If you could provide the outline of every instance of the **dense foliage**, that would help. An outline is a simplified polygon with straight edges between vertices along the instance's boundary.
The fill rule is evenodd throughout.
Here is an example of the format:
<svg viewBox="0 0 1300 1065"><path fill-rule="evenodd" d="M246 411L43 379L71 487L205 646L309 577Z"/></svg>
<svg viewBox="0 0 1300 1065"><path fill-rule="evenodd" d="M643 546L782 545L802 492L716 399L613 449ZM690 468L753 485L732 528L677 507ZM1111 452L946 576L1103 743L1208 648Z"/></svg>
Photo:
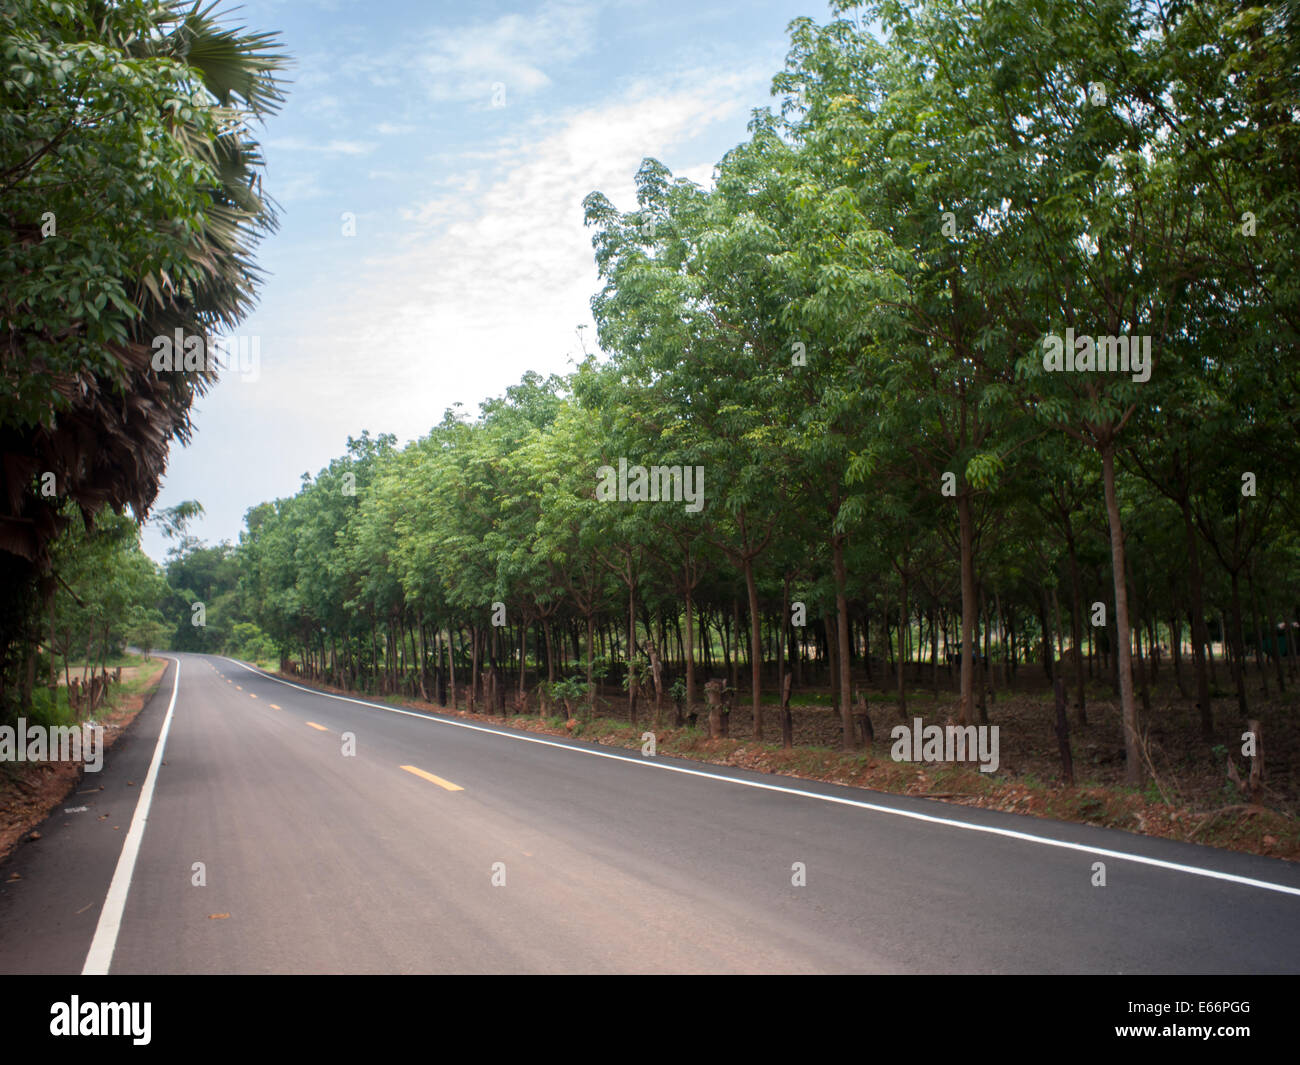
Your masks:
<svg viewBox="0 0 1300 1065"><path fill-rule="evenodd" d="M1295 684L1294 624L1300 599L1297 370L1300 62L1294 5L985 2L891 2L843 6L830 25L797 20L776 109L755 112L750 137L719 164L713 189L700 188L647 159L637 176L637 208L622 212L597 192L585 204L604 286L593 302L604 352L564 380L529 376L470 422L452 415L409 447L366 435L293 497L253 509L236 554L242 600L259 627L308 672L343 684L412 692L468 680L471 705L486 663L496 706L535 679L587 691L601 669L625 678L632 715L639 686L661 698L676 677L694 707L700 668L749 687L756 738L764 734L762 691L790 670L831 683L848 747L854 744L852 688L881 659L909 658L916 679L956 661L959 722L985 712L986 673L1039 662L1045 678L1066 671L1078 719L1086 720L1086 674L1102 660L1122 706L1128 780L1139 780L1139 710L1152 666L1171 654L1208 739L1215 734L1210 641L1224 641L1238 712L1249 713L1248 662L1278 685ZM703 471L701 502L610 500L621 464Z"/></svg>
<svg viewBox="0 0 1300 1065"><path fill-rule="evenodd" d="M1295 4L1196 3L890 0L839 6L828 25L796 20L775 108L755 111L748 138L718 164L714 185L702 189L648 158L637 174L637 206L624 212L596 191L585 202L602 284L593 301L602 351L564 378L529 375L470 420L451 412L418 442L365 433L294 495L250 509L239 545L180 544L168 567L167 619L174 647L280 657L286 666L346 687L522 710L530 693L569 712L621 683L633 721L641 699L694 711L710 678L747 691L756 739L766 735L769 700L785 685L830 687L846 747L856 746L865 690L891 684L901 713L914 686L951 676L957 721L987 720L990 683L1064 677L1080 724L1101 684L1121 705L1127 778L1136 784L1152 674L1169 658L1206 741L1223 741L1225 712L1247 717L1258 690L1294 688L1300 597L1300 374L1297 370L1300 60Z"/></svg>
<svg viewBox="0 0 1300 1065"><path fill-rule="evenodd" d="M250 308L259 276L250 256L259 237L276 226L273 209L260 190L261 159L251 124L275 110L281 98L273 36L222 27L210 7L170 0L14 0L0 7L0 463L0 719L17 705L15 679L29 675L60 565L69 565L59 536L76 543L81 534L68 523L79 516L85 531L105 509L143 519L155 499L171 441L188 439L190 404L216 380L217 363L209 339L235 327ZM202 343L198 360L157 364L158 339L177 336Z"/></svg>

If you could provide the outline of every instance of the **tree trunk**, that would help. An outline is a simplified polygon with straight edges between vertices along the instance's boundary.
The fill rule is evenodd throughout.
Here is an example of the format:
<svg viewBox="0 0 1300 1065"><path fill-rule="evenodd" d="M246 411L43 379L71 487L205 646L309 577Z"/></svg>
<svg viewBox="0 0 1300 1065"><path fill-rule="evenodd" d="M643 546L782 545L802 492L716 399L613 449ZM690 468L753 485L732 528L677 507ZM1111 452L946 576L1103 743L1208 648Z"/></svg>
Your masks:
<svg viewBox="0 0 1300 1065"><path fill-rule="evenodd" d="M1053 682L1055 674L1053 654L1051 628L1048 609L1048 596L1046 588L1041 588L1039 596L1039 610L1041 631L1041 647L1044 671L1049 682Z"/></svg>
<svg viewBox="0 0 1300 1065"><path fill-rule="evenodd" d="M429 702L426 684L426 675L427 659L423 620L417 614L416 625L419 630L418 655L414 629L409 632L412 649L412 654L418 664L417 673L419 693L422 701Z"/></svg>
<svg viewBox="0 0 1300 1065"><path fill-rule="evenodd" d="M1294 681L1300 671L1300 653L1297 649L1295 636L1296 630L1293 623L1294 618L1284 613L1283 617L1286 622L1285 635L1291 677Z"/></svg>
<svg viewBox="0 0 1300 1065"><path fill-rule="evenodd" d="M1063 678L1057 677L1054 682L1054 688L1056 719L1056 732L1062 765L1063 778L1067 786L1074 787L1074 778L1071 749L1069 742L1065 687Z"/></svg>
<svg viewBox="0 0 1300 1065"><path fill-rule="evenodd" d="M692 591L688 584L685 595L685 618L686 622L685 641L686 709L688 715L695 712L695 705L697 700L696 681L694 657L694 628Z"/></svg>
<svg viewBox="0 0 1300 1065"><path fill-rule="evenodd" d="M777 691L783 693L783 704L788 701L788 697L784 693L788 690L784 679L788 674L788 669L786 661L786 647L787 621L789 617L789 592L790 578L787 572L783 577L783 592L781 612L777 628L777 661L778 665L777 684Z"/></svg>
<svg viewBox="0 0 1300 1065"><path fill-rule="evenodd" d="M761 674L762 658L761 635L758 595L752 557L744 559L744 571L748 596L750 617L750 647L751 669L753 734L755 741L761 741L763 737L763 714L761 702Z"/></svg>
<svg viewBox="0 0 1300 1065"><path fill-rule="evenodd" d="M1140 616L1133 628L1133 641L1136 651L1135 673L1138 680L1142 709L1145 714L1150 714L1151 706L1147 670L1142 648L1142 624ZM1136 583L1131 579L1131 566L1128 572L1129 579L1128 583L1136 587ZM1140 614L1141 605L1137 605ZM1129 563L1126 557L1126 566Z"/></svg>
<svg viewBox="0 0 1300 1065"><path fill-rule="evenodd" d="M628 645L627 650L628 708L630 722L635 726L637 718L635 663L635 584L629 581Z"/></svg>
<svg viewBox="0 0 1300 1065"><path fill-rule="evenodd" d="M931 684L933 695L937 701L939 680L938 678L939 634L938 615L935 608L931 606L930 614L931 666Z"/></svg>
<svg viewBox="0 0 1300 1065"><path fill-rule="evenodd" d="M529 626L526 619L520 624L519 655L519 665L517 685L517 692L519 696L523 695L526 685L527 631Z"/></svg>
<svg viewBox="0 0 1300 1065"><path fill-rule="evenodd" d="M1276 675L1280 693L1286 693L1285 676L1282 663L1282 647L1280 642L1281 638L1277 625L1270 620L1272 631L1272 644L1276 669ZM1274 616L1270 610L1270 619Z"/></svg>
<svg viewBox="0 0 1300 1065"><path fill-rule="evenodd" d="M455 665L455 648L452 637L452 629L448 626L446 642L446 649L448 665L448 672L450 687L450 705L453 710L457 709L457 695Z"/></svg>
<svg viewBox="0 0 1300 1065"><path fill-rule="evenodd" d="M870 610L864 608L862 619L864 653L863 657L866 676L868 683L873 682L872 659L870 645Z"/></svg>
<svg viewBox="0 0 1300 1065"><path fill-rule="evenodd" d="M470 629L471 639L471 680L469 692L467 696L468 710L474 712L478 703L480 679L480 637L478 625L472 625Z"/></svg>
<svg viewBox="0 0 1300 1065"><path fill-rule="evenodd" d="M1177 687L1181 697L1187 697L1182 668L1182 652L1181 623L1176 610L1169 620L1169 627L1171 642L1171 654Z"/></svg>
<svg viewBox="0 0 1300 1065"><path fill-rule="evenodd" d="M1206 627L1207 637L1206 651L1210 681L1216 688L1218 685L1213 646L1213 642L1209 637L1208 626ZM1220 635L1223 637L1226 631L1220 617Z"/></svg>
<svg viewBox="0 0 1300 1065"><path fill-rule="evenodd" d="M1000 596L996 588L994 593L993 620L997 629L996 656L1001 668L993 668L991 675L994 685L998 683L999 671L1001 674L1001 682L1004 687L1009 686L1009 668L1007 662L1003 625L1004 621L1000 605Z"/></svg>
<svg viewBox="0 0 1300 1065"><path fill-rule="evenodd" d="M959 518L962 616L961 624L960 699L958 725L965 726L971 724L973 708L974 662L974 635L976 603L973 556L973 528L968 489L964 489L957 499Z"/></svg>
<svg viewBox="0 0 1300 1065"><path fill-rule="evenodd" d="M740 605L738 599L733 598L730 628L732 650L730 687L733 692L739 691L739 676L741 661L742 631Z"/></svg>
<svg viewBox="0 0 1300 1065"><path fill-rule="evenodd" d="M1202 738L1208 742L1213 740L1214 732L1209 670L1206 657L1209 644L1209 635L1205 620L1205 611L1203 597L1203 581L1196 530L1193 523L1189 496L1185 492L1180 502L1184 522L1188 559L1189 618L1191 629L1192 651Z"/></svg>
<svg viewBox="0 0 1300 1065"><path fill-rule="evenodd" d="M793 747L793 728L792 713L789 706L792 675L787 672L784 677L781 690L782 694L782 742L784 748L789 749Z"/></svg>
<svg viewBox="0 0 1300 1065"><path fill-rule="evenodd" d="M710 739L715 740L721 738L723 734L723 724L722 720L723 706L722 702L724 682L716 678L706 682L705 691L709 714L709 721Z"/></svg>
<svg viewBox="0 0 1300 1065"><path fill-rule="evenodd" d="M589 715L594 715L595 688L594 683L594 661L593 657L594 617L593 613L587 613L586 618L586 650L587 668L586 673Z"/></svg>
<svg viewBox="0 0 1300 1065"><path fill-rule="evenodd" d="M729 634L728 635L725 613L720 609L718 613L717 627L721 645L723 670L734 682L734 673L732 669Z"/></svg>
<svg viewBox="0 0 1300 1065"><path fill-rule="evenodd" d="M499 713L504 717L509 716L505 697L505 689L502 662L504 656L501 644L502 626L494 626L492 627L491 654L491 695L490 706L493 712Z"/></svg>
<svg viewBox="0 0 1300 1065"><path fill-rule="evenodd" d="M1102 448L1104 486L1110 534L1117 634L1116 652L1119 672L1119 679L1126 758L1125 783L1131 786L1139 786L1144 778L1140 760L1139 737L1129 650L1130 630L1123 531L1115 484L1114 443Z"/></svg>
<svg viewBox="0 0 1300 1065"><path fill-rule="evenodd" d="M1239 583L1240 567L1231 572L1231 606L1233 625L1232 635L1233 639L1233 671L1240 713L1244 718L1249 714L1245 683L1244 643Z"/></svg>
<svg viewBox="0 0 1300 1065"><path fill-rule="evenodd" d="M909 627L907 622L908 600L908 580L906 574L902 574L902 579L899 615L899 669L897 690L898 694L898 704L900 715L905 717L907 712L904 673L903 669L905 646L905 634Z"/></svg>
<svg viewBox="0 0 1300 1065"><path fill-rule="evenodd" d="M837 654L839 701L842 732L842 745L845 750L856 750L857 742L852 715L848 625L849 620L846 590L847 581L843 547L843 535L832 536L832 556L836 595L837 633Z"/></svg>
<svg viewBox="0 0 1300 1065"><path fill-rule="evenodd" d="M1257 588L1253 575L1253 564L1247 564L1247 575L1252 604L1252 612L1254 620L1255 638L1255 655L1257 666L1261 676L1262 693L1266 699L1269 695L1269 689L1267 663L1262 659L1265 653Z"/></svg>

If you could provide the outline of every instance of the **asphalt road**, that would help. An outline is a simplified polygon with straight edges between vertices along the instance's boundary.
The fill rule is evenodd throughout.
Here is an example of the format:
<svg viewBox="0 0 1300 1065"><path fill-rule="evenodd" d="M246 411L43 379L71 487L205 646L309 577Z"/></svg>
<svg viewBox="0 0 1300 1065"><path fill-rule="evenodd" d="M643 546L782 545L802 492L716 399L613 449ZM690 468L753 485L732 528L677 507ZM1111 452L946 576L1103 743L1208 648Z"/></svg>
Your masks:
<svg viewBox="0 0 1300 1065"><path fill-rule="evenodd" d="M0 973L576 973L672 972L1255 973L1300 971L1300 868L1285 862L1131 835L712 766L377 707L304 690L215 656L180 655L136 723L44 826L0 868ZM134 822L139 853L122 858ZM1106 886L1094 886L1094 862L1105 863ZM150 782L148 818L138 805Z"/></svg>

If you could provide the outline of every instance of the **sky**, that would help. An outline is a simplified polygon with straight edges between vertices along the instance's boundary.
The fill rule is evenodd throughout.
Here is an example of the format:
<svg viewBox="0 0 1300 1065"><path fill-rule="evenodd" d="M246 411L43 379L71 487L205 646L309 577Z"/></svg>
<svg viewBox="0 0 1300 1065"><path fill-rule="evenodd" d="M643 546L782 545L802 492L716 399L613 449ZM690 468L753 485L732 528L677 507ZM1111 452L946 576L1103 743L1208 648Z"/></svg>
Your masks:
<svg viewBox="0 0 1300 1065"><path fill-rule="evenodd" d="M221 6L227 24L278 33L293 62L283 109L256 129L266 157L264 188L281 206L279 230L261 243L256 258L266 277L256 308L230 339L229 370L191 410L196 431L188 447L174 444L155 511L195 498L206 510L188 531L208 543L237 542L248 508L297 492L304 472L314 475L345 450L349 436L392 432L401 444L425 435L457 403L470 415L529 371L564 374L585 351L598 351L589 304L599 285L581 201L599 189L621 210L635 207L633 178L644 157L658 158L675 174L707 185L717 160L743 139L753 108L774 105L770 79L783 68L792 18L829 19L825 0L549 0L545 3L447 2L440 0L246 0L237 7ZM159 562L170 546L154 525L146 525L141 544Z"/></svg>

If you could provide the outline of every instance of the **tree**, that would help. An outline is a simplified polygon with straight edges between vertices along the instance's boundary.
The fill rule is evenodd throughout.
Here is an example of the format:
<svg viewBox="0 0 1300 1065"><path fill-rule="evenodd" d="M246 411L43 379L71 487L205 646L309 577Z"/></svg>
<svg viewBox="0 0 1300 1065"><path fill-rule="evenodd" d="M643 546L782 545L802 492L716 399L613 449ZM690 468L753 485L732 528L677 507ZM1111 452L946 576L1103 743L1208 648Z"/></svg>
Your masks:
<svg viewBox="0 0 1300 1065"><path fill-rule="evenodd" d="M130 507L142 521L157 493L170 442L189 438L189 404L217 378L211 359L202 357L196 366L155 366L160 338L199 337L237 325L250 305L259 278L250 256L258 238L276 225L273 206L259 191L260 156L249 125L275 110L282 98L274 36L222 28L211 11L169 0L126 0L113 4L19 0L0 11L4 72L0 80L0 286L7 329L0 345L0 574L7 608L0 610L0 678L11 668L10 648L24 633L20 618L39 574L50 570L49 546L69 519L68 501L88 523L101 509Z"/></svg>

